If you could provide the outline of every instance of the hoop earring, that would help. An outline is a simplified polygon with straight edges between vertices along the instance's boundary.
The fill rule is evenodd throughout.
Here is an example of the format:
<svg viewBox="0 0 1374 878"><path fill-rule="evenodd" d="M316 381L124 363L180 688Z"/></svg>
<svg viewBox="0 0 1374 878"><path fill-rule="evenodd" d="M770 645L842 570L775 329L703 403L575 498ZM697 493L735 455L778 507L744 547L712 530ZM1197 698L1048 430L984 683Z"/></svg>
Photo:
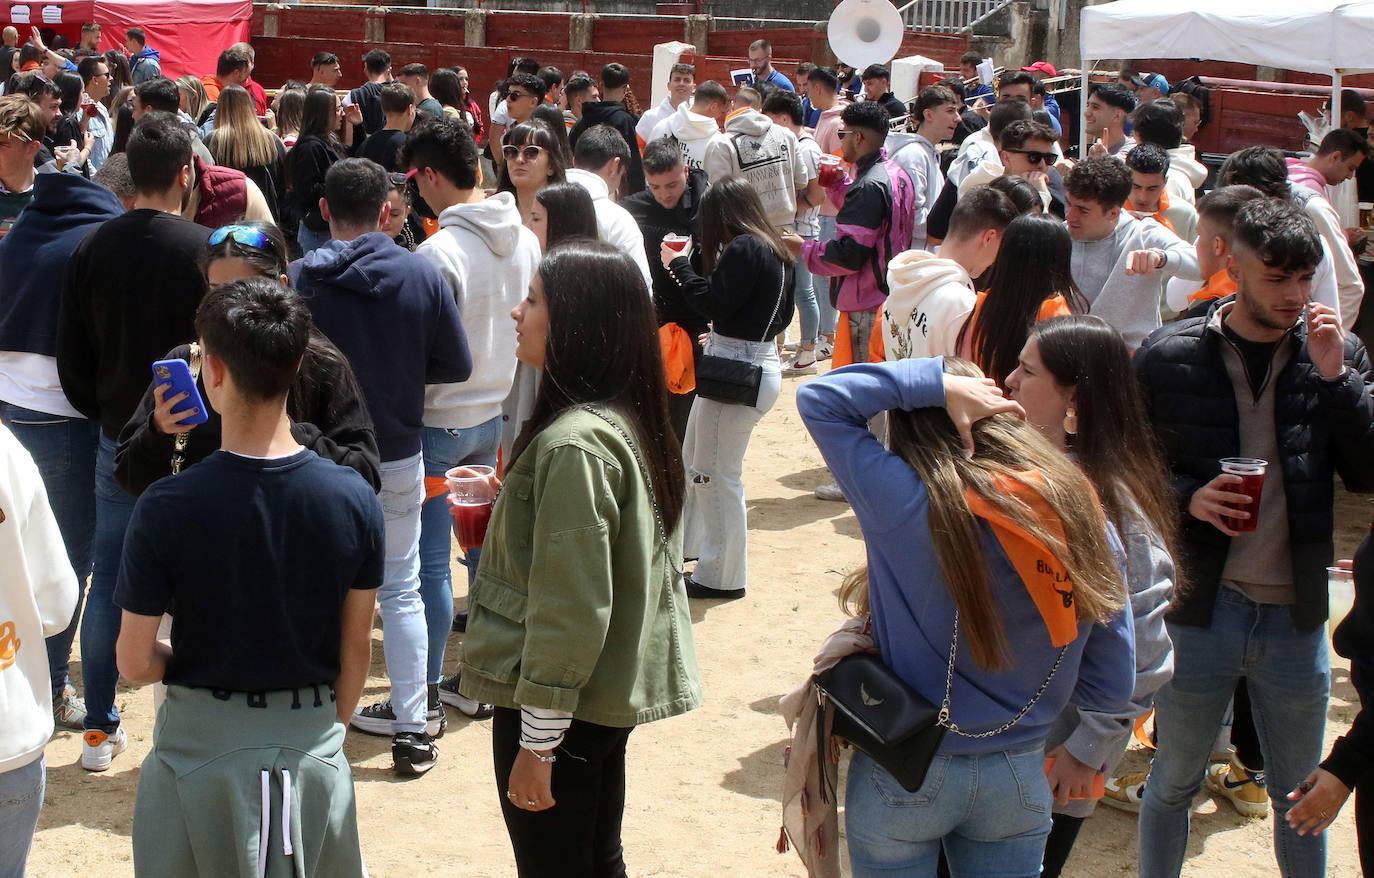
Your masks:
<svg viewBox="0 0 1374 878"><path fill-rule="evenodd" d="M1070 407L1067 411L1063 421L1063 428L1065 433L1070 436L1078 434L1078 421L1075 409Z"/></svg>

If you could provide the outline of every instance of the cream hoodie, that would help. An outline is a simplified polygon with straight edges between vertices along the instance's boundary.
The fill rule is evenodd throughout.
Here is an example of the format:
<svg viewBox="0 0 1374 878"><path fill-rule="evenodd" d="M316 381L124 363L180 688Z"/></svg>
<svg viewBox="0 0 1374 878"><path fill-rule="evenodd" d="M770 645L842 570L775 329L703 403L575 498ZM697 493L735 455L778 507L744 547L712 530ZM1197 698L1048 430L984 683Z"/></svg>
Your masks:
<svg viewBox="0 0 1374 878"><path fill-rule="evenodd" d="M1184 144L1176 148L1167 151L1170 159L1170 170L1166 179L1166 189L1172 202L1182 200L1191 205L1195 204L1195 190L1203 185L1208 175L1208 169L1196 160L1195 149L1192 144Z"/></svg>
<svg viewBox="0 0 1374 878"><path fill-rule="evenodd" d="M680 146L689 169L704 170L707 148L717 140L725 140L716 122L712 117L694 113L689 108L689 101L684 101L675 112L656 125L649 140L655 140L665 136L672 137Z"/></svg>
<svg viewBox="0 0 1374 878"><path fill-rule="evenodd" d="M38 470L31 456L5 426L0 425L0 774L21 768L40 758L54 729L49 668L44 638L66 629L76 605L78 586Z"/></svg>
<svg viewBox="0 0 1374 878"><path fill-rule="evenodd" d="M777 230L791 231L796 215L797 193L807 187L809 178L796 136L789 130L773 124L770 118L753 109L742 109L728 117L725 124L725 135L709 144L706 156L705 169L708 179L714 181L734 173L744 177L758 194L768 219Z"/></svg>
<svg viewBox="0 0 1374 878"><path fill-rule="evenodd" d="M615 246L631 258L645 280L647 290L652 291L652 281L642 234L637 223L627 210L610 199L608 185L604 179L591 171L573 168L566 171L567 182L579 185L591 196L601 239Z"/></svg>
<svg viewBox="0 0 1374 878"><path fill-rule="evenodd" d="M975 307L976 295L972 281L964 268L953 260L939 257L926 251L910 250L893 257L888 270L889 295L882 309L883 334L887 360L956 355L958 334Z"/></svg>
<svg viewBox="0 0 1374 878"><path fill-rule="evenodd" d="M442 211L439 217L440 230L420 244L416 250L438 268L455 296L472 358L472 372L467 382L427 385L423 421L424 426L451 429L472 428L502 414L502 404L511 389L515 373L515 326L509 313L525 296L541 257L537 237L523 225L513 195L502 192L479 203L454 205Z"/></svg>

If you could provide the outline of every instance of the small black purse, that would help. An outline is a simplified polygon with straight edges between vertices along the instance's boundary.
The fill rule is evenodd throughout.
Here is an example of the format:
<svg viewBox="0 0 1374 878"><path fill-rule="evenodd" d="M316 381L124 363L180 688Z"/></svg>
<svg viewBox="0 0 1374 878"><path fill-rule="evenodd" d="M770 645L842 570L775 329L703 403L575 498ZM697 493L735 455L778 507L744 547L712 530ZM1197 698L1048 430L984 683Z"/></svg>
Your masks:
<svg viewBox="0 0 1374 878"><path fill-rule="evenodd" d="M815 684L822 695L822 710L828 704L833 711L831 733L847 740L884 768L910 793L919 790L947 730L940 722L941 710L903 681L874 653L856 653L845 658L831 668L813 677Z"/></svg>
<svg viewBox="0 0 1374 878"><path fill-rule="evenodd" d="M827 670L813 676L821 711L817 726L819 735L824 735L826 707L832 708L831 734L844 738L886 770L907 792L918 792L947 731L963 738L985 739L1005 732L1017 724L1043 696L1069 649L1064 646L1045 680L1031 700L1009 721L989 731L974 733L962 731L950 716L950 702L958 640L958 614L956 609L943 702L938 708L890 669L876 653L852 653ZM824 741L817 751L828 752Z"/></svg>
<svg viewBox="0 0 1374 878"><path fill-rule="evenodd" d="M760 365L713 355L703 355L695 366L696 395L719 403L749 406L756 406L761 385L762 369ZM769 340L768 333L785 296L786 278L786 267L784 264L777 305L768 320L761 343Z"/></svg>

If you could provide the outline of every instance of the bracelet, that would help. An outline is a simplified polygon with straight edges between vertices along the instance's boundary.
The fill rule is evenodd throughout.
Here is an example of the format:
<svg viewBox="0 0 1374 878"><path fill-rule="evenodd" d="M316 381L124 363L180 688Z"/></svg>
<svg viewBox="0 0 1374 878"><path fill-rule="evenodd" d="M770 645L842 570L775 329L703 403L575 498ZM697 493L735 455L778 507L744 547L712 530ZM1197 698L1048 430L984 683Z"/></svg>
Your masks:
<svg viewBox="0 0 1374 878"><path fill-rule="evenodd" d="M552 753L546 756L542 755L538 752L533 750L527 750L531 755L542 763L549 764L555 763L557 760L556 754Z"/></svg>

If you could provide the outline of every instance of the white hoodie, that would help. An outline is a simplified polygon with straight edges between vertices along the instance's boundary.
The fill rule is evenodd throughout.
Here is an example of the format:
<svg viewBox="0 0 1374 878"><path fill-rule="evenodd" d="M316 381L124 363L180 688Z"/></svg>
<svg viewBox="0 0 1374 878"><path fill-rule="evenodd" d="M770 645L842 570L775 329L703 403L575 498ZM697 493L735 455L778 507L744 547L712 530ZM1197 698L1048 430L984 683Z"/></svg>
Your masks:
<svg viewBox="0 0 1374 878"><path fill-rule="evenodd" d="M926 138L916 133L897 132L888 134L885 145L889 157L906 171L914 186L914 219L911 249L925 250L927 237L926 233L929 214L939 197L946 181L940 170L939 150Z"/></svg>
<svg viewBox="0 0 1374 878"><path fill-rule="evenodd" d="M455 296L472 359L472 373L465 383L427 385L423 425L451 429L472 428L500 415L515 374L515 326L509 312L524 298L541 258L537 237L523 225L514 197L508 193L499 193L479 203L454 205L439 214L440 229L416 248L439 269Z"/></svg>
<svg viewBox="0 0 1374 878"><path fill-rule="evenodd" d="M671 102L671 98L665 98L659 105L644 112L636 125L635 130L637 136L641 142L640 149L653 139L652 134L658 124L672 115L676 109Z"/></svg>
<svg viewBox="0 0 1374 878"><path fill-rule="evenodd" d="M767 219L778 230L791 230L795 219L798 191L808 187L808 175L796 136L782 126L775 126L768 117L750 107L727 116L724 137L712 142L707 149L705 168L709 180L715 181L731 174L741 175L751 184L761 200Z"/></svg>
<svg viewBox="0 0 1374 878"><path fill-rule="evenodd" d="M0 774L21 768L40 758L54 729L49 668L44 638L66 629L76 605L78 586L38 470L31 456L6 428L0 424Z"/></svg>
<svg viewBox="0 0 1374 878"><path fill-rule="evenodd" d="M967 271L958 262L923 251L910 250L891 259L888 270L889 295L882 309L882 325L887 360L957 355L957 336L976 304L976 293Z"/></svg>
<svg viewBox="0 0 1374 878"><path fill-rule="evenodd" d="M1338 213L1333 205L1323 196L1290 182L1289 186L1294 198L1303 205L1306 213L1327 245L1325 253L1331 257L1337 286L1341 320L1344 327L1353 327L1359 314L1364 294L1364 287L1357 263L1347 243Z"/></svg>
<svg viewBox="0 0 1374 878"><path fill-rule="evenodd" d="M690 110L688 101L684 101L675 112L656 125L649 140L655 140L665 136L673 138L680 146L689 169L705 170L705 160L708 148L714 141L724 139L716 122L712 117L695 113Z"/></svg>
<svg viewBox="0 0 1374 878"><path fill-rule="evenodd" d="M1208 175L1208 169L1196 160L1194 145L1184 144L1176 148L1167 150L1170 160L1170 169L1166 179L1166 188L1172 203L1181 200L1191 205L1195 203L1196 197L1195 190L1202 186Z"/></svg>
<svg viewBox="0 0 1374 878"><path fill-rule="evenodd" d="M590 171L573 168L566 171L567 182L577 184L589 193L592 199L601 238L629 255L645 279L646 289L652 291L652 281L642 234L637 223L628 211L610 199L608 185L602 177Z"/></svg>

